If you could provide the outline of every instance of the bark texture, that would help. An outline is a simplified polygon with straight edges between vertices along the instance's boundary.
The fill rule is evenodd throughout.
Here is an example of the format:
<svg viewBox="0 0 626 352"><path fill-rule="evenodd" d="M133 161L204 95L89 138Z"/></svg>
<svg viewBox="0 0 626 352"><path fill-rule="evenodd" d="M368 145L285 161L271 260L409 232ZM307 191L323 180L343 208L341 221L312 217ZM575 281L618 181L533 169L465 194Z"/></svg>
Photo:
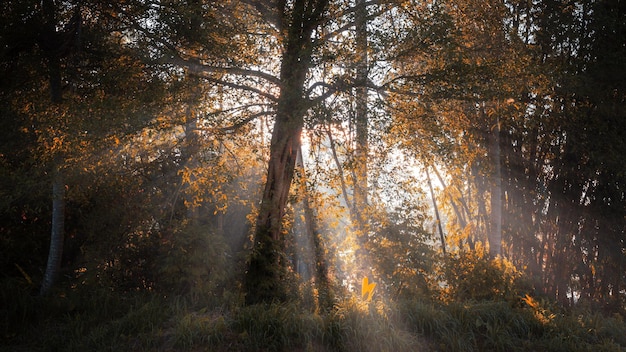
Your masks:
<svg viewBox="0 0 626 352"><path fill-rule="evenodd" d="M53 202L51 236L48 258L45 272L40 291L41 296L49 293L53 285L56 281L61 267L61 263L63 252L64 239L65 199L65 187L64 178L61 170L56 170L53 181L52 190Z"/></svg>
<svg viewBox="0 0 626 352"><path fill-rule="evenodd" d="M284 256L284 237L282 233L282 222L295 169L297 157L301 144L301 134L304 123L304 115L308 108L308 99L304 95L304 87L311 60L314 43L312 39L313 30L317 27L328 4L327 0L310 1L298 0L290 4L276 5L285 26L282 30L285 44L281 63L280 86L281 91L276 110L276 118L272 135L266 182L256 223L254 238L254 248L248 264L245 280L246 304L267 303L287 300L287 289L283 281L285 277L286 267Z"/></svg>
<svg viewBox="0 0 626 352"><path fill-rule="evenodd" d="M491 209L490 216L491 224L488 237L489 243L489 254L492 259L502 255L502 186L501 163L500 128L499 119L496 118L496 122L491 132L490 141L490 151L493 168L491 184L492 188L491 193Z"/></svg>

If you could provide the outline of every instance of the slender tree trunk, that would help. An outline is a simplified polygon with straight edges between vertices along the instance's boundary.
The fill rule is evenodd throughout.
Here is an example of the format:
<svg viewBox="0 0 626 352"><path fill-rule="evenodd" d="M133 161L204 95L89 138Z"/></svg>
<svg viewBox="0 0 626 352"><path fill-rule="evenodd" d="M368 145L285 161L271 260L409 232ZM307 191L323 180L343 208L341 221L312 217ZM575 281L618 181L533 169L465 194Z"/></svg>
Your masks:
<svg viewBox="0 0 626 352"><path fill-rule="evenodd" d="M466 208L466 212L467 218L469 223L474 223L473 227L475 228L470 232L467 237L467 243L471 251L475 251L475 235L472 234L476 232L477 225L477 221L473 219L474 217L468 206ZM473 162L468 167L467 173L469 174L467 178L467 198L471 203L472 197L472 185L475 180L473 169Z"/></svg>
<svg viewBox="0 0 626 352"><path fill-rule="evenodd" d="M369 230L368 213L368 156L369 152L368 133L368 92L365 86L368 78L368 66L367 9L365 0L356 0L355 7L356 54L357 58L356 69L356 80L359 84L355 90L355 127L356 131L355 142L355 161L353 171L353 201L351 214L353 227L359 247L356 252L357 266L362 275L366 275L371 270L366 265L368 256L368 236Z"/></svg>
<svg viewBox="0 0 626 352"><path fill-rule="evenodd" d="M441 221L438 208L435 197L433 188L432 183L428 169L428 167L426 167L426 174L432 200L439 234L442 247L442 251L445 256L446 252L446 247L444 234L442 228Z"/></svg>
<svg viewBox="0 0 626 352"><path fill-rule="evenodd" d="M356 89L356 114L355 118L356 132L356 147L355 151L356 157L353 205L355 217L359 230L364 230L365 220L365 210L368 200L368 168L367 164L369 151L368 136L368 101L367 97L368 93L365 84L368 78L368 57L367 52L368 48L367 27L367 12L365 0L357 0L355 12L356 38L356 47L358 60L357 65L356 80L361 84Z"/></svg>
<svg viewBox="0 0 626 352"><path fill-rule="evenodd" d="M496 122L490 134L490 145L489 149L491 154L491 159L493 168L491 182L491 210L490 215L491 225L488 232L489 250L489 254L492 259L502 255L502 178L501 173L500 128L499 118L496 116Z"/></svg>
<svg viewBox="0 0 626 352"><path fill-rule="evenodd" d="M473 177L476 183L475 196L477 200L476 228L475 234L474 243L479 242L485 243L488 229L487 228L487 214L485 198L485 188L486 188L484 176L478 171L478 166L474 164L472 168Z"/></svg>
<svg viewBox="0 0 626 352"><path fill-rule="evenodd" d="M464 230L467 225L467 222L465 217L458 207L454 199L451 199L450 203L457 218L461 230ZM435 166L432 166L433 170L439 181L444 189L448 188L441 175ZM469 215L469 211L462 194L460 194L459 201L466 211ZM460 191L459 189L459 193L461 193Z"/></svg>
<svg viewBox="0 0 626 352"><path fill-rule="evenodd" d="M314 249L315 273L315 283L318 289L318 306L324 310L330 310L334 304L334 298L332 294L331 285L326 257L326 249L323 237L319 230L318 222L309 196L309 189L307 183L307 178L302 155L302 150L300 150L297 161L298 167L301 171L301 189L306 231L308 236L312 239Z"/></svg>
<svg viewBox="0 0 626 352"><path fill-rule="evenodd" d="M63 252L64 238L65 201L65 184L62 170L58 166L54 173L52 184L52 216L51 237L47 264L40 291L41 296L49 293L59 274Z"/></svg>
<svg viewBox="0 0 626 352"><path fill-rule="evenodd" d="M51 233L50 244L46 268L39 294L44 295L48 294L58 277L61 266L64 242L65 198L65 182L63 173L64 159L62 155L57 155L53 165L52 194L52 210ZM56 9L53 0L44 0L42 3L42 8L45 21L43 25L43 32L53 42L47 43L44 47L44 52L47 60L49 79L48 77L50 98L53 108L57 108L62 102L61 60L59 50L60 43L58 39L58 35L56 27Z"/></svg>
<svg viewBox="0 0 626 352"><path fill-rule="evenodd" d="M329 141L332 156L335 163L337 167L337 171L340 182L343 197L346 205L351 211L352 216L352 209L350 205L351 203L348 193L346 182L344 175L343 168L339 160L335 146L334 137L333 139L332 133L329 127L327 127L326 130Z"/></svg>

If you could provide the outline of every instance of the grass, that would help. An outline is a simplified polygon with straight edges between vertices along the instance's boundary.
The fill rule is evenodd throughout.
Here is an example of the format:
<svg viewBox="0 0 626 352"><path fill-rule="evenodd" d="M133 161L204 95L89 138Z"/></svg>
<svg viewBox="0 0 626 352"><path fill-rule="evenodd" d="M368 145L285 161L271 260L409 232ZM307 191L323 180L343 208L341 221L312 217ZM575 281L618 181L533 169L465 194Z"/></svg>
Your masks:
<svg viewBox="0 0 626 352"><path fill-rule="evenodd" d="M18 285L4 283L0 288L0 298L4 304L0 309L1 351L336 351L626 351L626 325L620 315L607 316L590 310L563 311L550 304L526 297L516 300L447 302L416 299L393 303L372 302L367 303L354 299L341 300L330 312L323 314L303 308L296 302L283 304L242 306L236 304L210 307L183 297L168 298L154 294L120 294L104 290L85 292L78 291L60 292L44 298L30 294Z"/></svg>
<svg viewBox="0 0 626 352"><path fill-rule="evenodd" d="M6 304L0 311L0 316L4 316L1 326L2 339L0 350L5 351L114 351L127 350L129 346L150 341L154 333L169 314L167 305L157 296L149 295L134 295L120 296L104 290L87 292L58 292L48 297L41 297L17 290L9 285L3 285L0 290L2 299Z"/></svg>
<svg viewBox="0 0 626 352"><path fill-rule="evenodd" d="M446 304L426 301L403 302L403 317L407 320L406 325L411 327L416 334L429 337L439 351L623 351L626 347L626 327L621 316L606 317L601 314L582 310L568 312L555 310L554 313L540 304L532 305L503 301L463 302L454 302Z"/></svg>

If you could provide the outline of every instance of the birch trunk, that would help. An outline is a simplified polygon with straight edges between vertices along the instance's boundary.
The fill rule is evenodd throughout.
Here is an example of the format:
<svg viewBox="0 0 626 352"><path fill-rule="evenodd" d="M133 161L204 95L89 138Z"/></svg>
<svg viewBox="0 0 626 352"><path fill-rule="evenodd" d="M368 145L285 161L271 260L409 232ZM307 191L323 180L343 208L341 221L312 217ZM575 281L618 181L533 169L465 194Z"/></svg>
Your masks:
<svg viewBox="0 0 626 352"><path fill-rule="evenodd" d="M41 296L47 295L56 281L58 277L61 266L61 262L63 253L64 237L65 201L65 186L63 174L59 167L53 176L52 191L53 204L52 215L51 237L47 264L40 291Z"/></svg>
<svg viewBox="0 0 626 352"><path fill-rule="evenodd" d="M52 210L51 233L50 244L46 268L40 290L40 295L44 295L48 294L55 283L58 277L61 266L64 242L65 198L65 182L63 172L64 157L58 154L53 166L52 195ZM50 98L53 107L59 106L63 102L62 90L61 67L61 59L58 48L61 44L58 40L56 25L56 10L54 2L50 0L46 0L41 3L44 17L45 15L45 22L43 26L44 33L54 39L51 43L46 43L50 46L44 46L44 51L47 61L49 78L48 76Z"/></svg>

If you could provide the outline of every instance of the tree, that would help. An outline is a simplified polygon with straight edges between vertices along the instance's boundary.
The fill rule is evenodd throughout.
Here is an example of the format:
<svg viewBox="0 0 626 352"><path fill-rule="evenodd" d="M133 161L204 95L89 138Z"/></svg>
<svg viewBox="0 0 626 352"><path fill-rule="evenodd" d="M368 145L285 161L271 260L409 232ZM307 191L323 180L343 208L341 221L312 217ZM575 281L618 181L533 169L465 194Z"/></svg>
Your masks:
<svg viewBox="0 0 626 352"><path fill-rule="evenodd" d="M68 48L74 45L80 26L80 7L77 7L76 12L68 22L62 32L58 31L57 10L53 1L48 0L42 2L42 19L39 45L43 50L48 69L48 83L51 102L54 109L62 103L63 98L62 91L61 60L68 52ZM64 159L63 152L53 157L52 204L52 218L50 246L47 264L41 288L41 295L47 294L56 280L61 266L65 231L65 180L63 175Z"/></svg>
<svg viewBox="0 0 626 352"><path fill-rule="evenodd" d="M343 35L355 26L355 14L367 6L378 6L376 13L366 17L374 18L390 11L397 4L365 2L357 8L347 1L286 1L233 1L222 4L197 2L180 8L134 2L129 6L145 10L142 18L151 20L142 22L127 14L130 10L120 7L123 19L134 30L140 41L153 47L155 61L185 68L188 74L196 75L209 84L230 89L223 108L213 110L212 116L225 115L230 112L235 121L230 127L237 128L262 116L273 116L274 120L265 186L255 224L254 246L245 280L248 303L285 299L285 293L280 282L286 263L282 256L284 244L282 222L294 173L297 151L301 143L300 138L307 117L311 117L311 109L332 96L347 92L357 86L372 86L371 82L361 82L353 76L352 67L357 60L345 47L355 36ZM330 74L319 76L319 68L326 65L338 68ZM263 51L264 55L257 55L257 48ZM362 77L364 71L362 67L358 72Z"/></svg>
<svg viewBox="0 0 626 352"><path fill-rule="evenodd" d="M153 68L141 62L129 46L122 44L120 28L115 26L106 13L106 8L97 3L90 4L69 2L59 3L47 0L42 2L9 2L5 9L8 20L2 28L3 49L2 56L3 77L9 77L8 84L3 87L3 95L10 97L3 109L3 114L16 116L15 124L10 126L10 133L23 133L33 139L23 150L23 159L14 161L15 165L30 168L32 173L43 173L51 186L51 238L47 265L41 287L41 294L47 294L58 276L62 263L68 212L75 211L66 205L80 192L71 187L84 174L103 166L97 156L104 149L109 149L124 134L136 130L137 126L145 126L158 106L153 99L162 95L164 83ZM22 21L27 21L29 31L19 32ZM37 218L44 218L45 207L41 207Z"/></svg>
<svg viewBox="0 0 626 352"><path fill-rule="evenodd" d="M356 76L356 80L362 86L356 87L355 100L355 124L356 134L354 184L353 200L352 211L354 215L355 226L360 227L359 231L365 233L365 217L368 200L368 167L367 167L369 148L368 137L368 90L366 86L368 79L368 35L367 30L368 20L368 12L366 4L364 0L357 0L355 6L355 18L357 61ZM366 234L362 233L359 236L363 236Z"/></svg>
<svg viewBox="0 0 626 352"><path fill-rule="evenodd" d="M404 134L408 125L419 131L412 150L429 166L431 158L436 157L459 179L463 174L471 175L469 182L474 183L472 200L476 202L474 231L477 240L489 242L494 256L499 254L500 232L501 193L499 185L501 121L509 117L505 101L518 98L522 85L521 80L515 75L524 71L524 62L514 61L521 56L507 39L501 25L505 20L505 7L501 4L493 4L489 9L472 1L462 1L454 4L437 3L425 12L424 17L415 19L416 25L404 50L400 51L398 89L413 91L421 98L413 104L407 99L398 99L397 111L408 116L397 123L397 131ZM405 55L411 57L416 64L404 59ZM468 239L469 245L473 246L474 239Z"/></svg>
<svg viewBox="0 0 626 352"><path fill-rule="evenodd" d="M301 144L300 137L304 123L304 117L308 103L304 94L304 85L311 63L314 46L311 36L323 19L327 11L328 1L321 0L308 3L304 1L296 1L290 9L286 5L277 9L280 23L286 24L284 28L279 28L283 35L284 46L280 73L280 94L276 108L276 118L272 135L266 183L256 224L254 253L251 258L246 276L246 299L248 303L266 302L285 299L286 293L281 283L284 265L280 253L284 250L281 241L282 221L293 176L297 157Z"/></svg>
<svg viewBox="0 0 626 352"><path fill-rule="evenodd" d="M554 201L565 209L551 208L550 219L559 229L557 244L573 240L572 253L555 252L555 261L569 255L570 262L563 267L556 266L555 273L563 282L556 288L558 297L564 302L573 286L580 285L583 297L609 305L614 309L619 309L623 304L622 294L614 289L623 286L623 275L617 274L623 262L623 224L618 218L624 214L624 194L620 189L624 181L623 163L615 162L617 156L624 152L623 129L624 84L622 80L625 68L623 61L618 58L624 51L622 36L624 32L624 5L608 1L598 3L580 2L581 11L566 11L559 24L547 23L548 19L542 18L545 31L559 39L550 46L555 56L562 60L563 73L559 80L564 82L563 88L557 92L565 120L561 131L565 137L561 144L561 152L556 155L555 164L559 166L559 173L552 179L550 191ZM561 6L550 1L544 6ZM544 37L541 43L545 47L549 41ZM563 216L565 221L558 220L554 216ZM596 272L603 267L602 274Z"/></svg>

